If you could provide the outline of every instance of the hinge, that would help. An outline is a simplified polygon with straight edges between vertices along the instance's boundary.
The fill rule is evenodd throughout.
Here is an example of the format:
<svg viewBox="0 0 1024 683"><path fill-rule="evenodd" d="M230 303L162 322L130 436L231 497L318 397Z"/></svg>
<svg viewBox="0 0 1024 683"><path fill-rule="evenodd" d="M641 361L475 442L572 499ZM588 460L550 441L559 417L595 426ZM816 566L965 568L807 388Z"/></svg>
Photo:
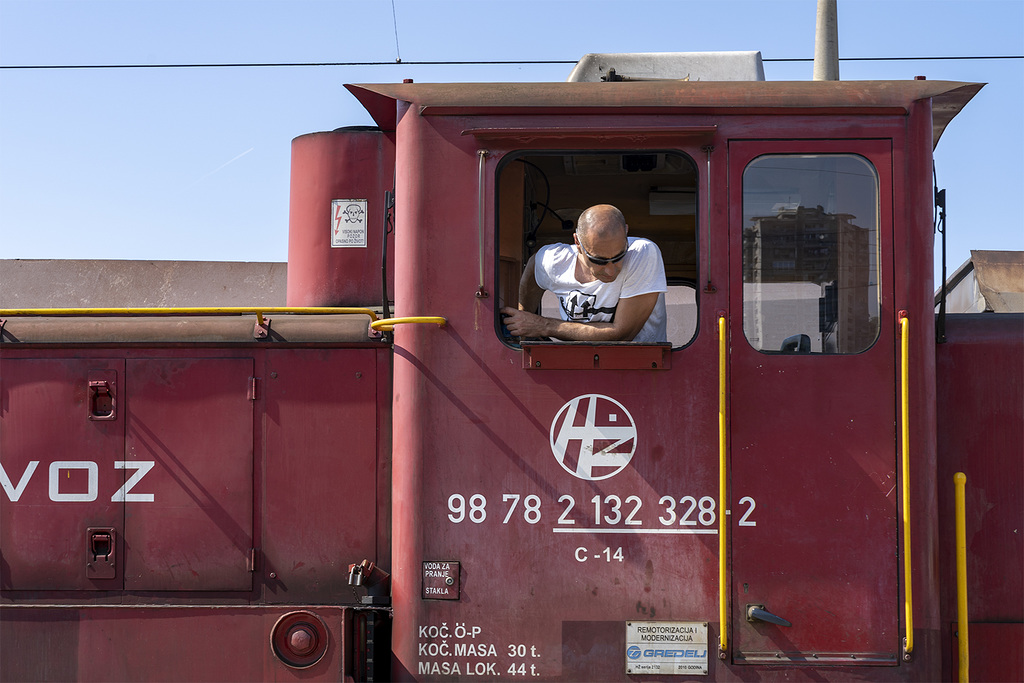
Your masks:
<svg viewBox="0 0 1024 683"><path fill-rule="evenodd" d="M256 400L257 396L257 382L258 378L254 376L249 378L250 379L249 392L248 396L249 400Z"/></svg>

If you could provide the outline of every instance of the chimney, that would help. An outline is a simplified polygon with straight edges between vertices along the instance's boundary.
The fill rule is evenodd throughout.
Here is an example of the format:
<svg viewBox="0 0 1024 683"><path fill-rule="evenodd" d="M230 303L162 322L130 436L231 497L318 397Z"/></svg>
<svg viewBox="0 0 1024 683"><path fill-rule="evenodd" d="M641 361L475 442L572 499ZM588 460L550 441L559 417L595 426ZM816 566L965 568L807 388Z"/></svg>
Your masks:
<svg viewBox="0 0 1024 683"><path fill-rule="evenodd" d="M817 12L813 76L813 80L826 80L839 81L839 73L837 10L837 0L817 0Z"/></svg>

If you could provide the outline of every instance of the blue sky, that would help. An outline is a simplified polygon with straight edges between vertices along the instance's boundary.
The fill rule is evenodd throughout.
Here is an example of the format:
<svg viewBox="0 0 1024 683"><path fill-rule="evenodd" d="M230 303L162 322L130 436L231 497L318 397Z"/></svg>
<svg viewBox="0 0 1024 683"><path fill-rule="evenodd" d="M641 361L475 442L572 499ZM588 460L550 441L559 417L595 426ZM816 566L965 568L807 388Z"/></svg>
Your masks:
<svg viewBox="0 0 1024 683"><path fill-rule="evenodd" d="M306 133L372 122L342 85L373 82L562 81L571 65L427 66L410 61L576 60L588 52L760 50L765 59L813 57L816 0L633 0L624 3L595 0L167 0L0 0L0 66L29 65L382 62L382 66L140 69L0 69L0 258L286 261L291 139ZM840 62L843 80L928 78L989 83L945 132L935 155L939 185L946 188L950 272L968 258L970 249L1024 249L1024 59L996 60ZM1024 55L1024 0L839 0L839 45L842 58ZM768 80L811 80L811 62L765 62Z"/></svg>

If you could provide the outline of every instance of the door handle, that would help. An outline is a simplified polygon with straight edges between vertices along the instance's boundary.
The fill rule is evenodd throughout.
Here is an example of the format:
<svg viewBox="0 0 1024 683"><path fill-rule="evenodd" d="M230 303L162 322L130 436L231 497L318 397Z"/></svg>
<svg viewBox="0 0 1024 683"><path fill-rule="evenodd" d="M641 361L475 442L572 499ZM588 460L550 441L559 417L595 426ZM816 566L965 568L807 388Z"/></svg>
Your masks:
<svg viewBox="0 0 1024 683"><path fill-rule="evenodd" d="M748 622L762 621L786 627L791 627L792 623L785 619L770 612L765 609L765 605L758 605L748 604L746 607L746 618Z"/></svg>
<svg viewBox="0 0 1024 683"><path fill-rule="evenodd" d="M112 579L116 577L116 568L115 555L116 541L115 530L111 528L104 528L88 527L86 535L86 568L87 578L94 579Z"/></svg>
<svg viewBox="0 0 1024 683"><path fill-rule="evenodd" d="M114 394L109 380L88 380L88 420L116 420L116 407Z"/></svg>

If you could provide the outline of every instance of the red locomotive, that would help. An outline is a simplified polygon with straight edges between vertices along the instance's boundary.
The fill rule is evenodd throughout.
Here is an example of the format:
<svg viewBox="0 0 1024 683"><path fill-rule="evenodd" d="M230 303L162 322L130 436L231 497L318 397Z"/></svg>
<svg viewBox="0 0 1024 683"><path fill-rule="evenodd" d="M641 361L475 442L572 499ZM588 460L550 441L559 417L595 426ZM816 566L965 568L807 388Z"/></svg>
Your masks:
<svg viewBox="0 0 1024 683"><path fill-rule="evenodd" d="M288 311L171 311L159 316L64 316L55 311L6 312L0 349L0 677L4 680L863 680L955 680L961 655L957 588L968 604L974 680L1022 677L1024 353L1020 315L949 316L945 343L936 345L933 294L932 150L944 128L982 86L948 81L810 82L631 80L615 76L602 83L349 85L378 125L299 137L293 144ZM653 240L662 254L667 284L667 342L562 342L512 337L500 309L517 305L522 268L543 244L571 243L579 212L598 203L621 208L633 235ZM966 472L967 582L957 580L955 475Z"/></svg>

